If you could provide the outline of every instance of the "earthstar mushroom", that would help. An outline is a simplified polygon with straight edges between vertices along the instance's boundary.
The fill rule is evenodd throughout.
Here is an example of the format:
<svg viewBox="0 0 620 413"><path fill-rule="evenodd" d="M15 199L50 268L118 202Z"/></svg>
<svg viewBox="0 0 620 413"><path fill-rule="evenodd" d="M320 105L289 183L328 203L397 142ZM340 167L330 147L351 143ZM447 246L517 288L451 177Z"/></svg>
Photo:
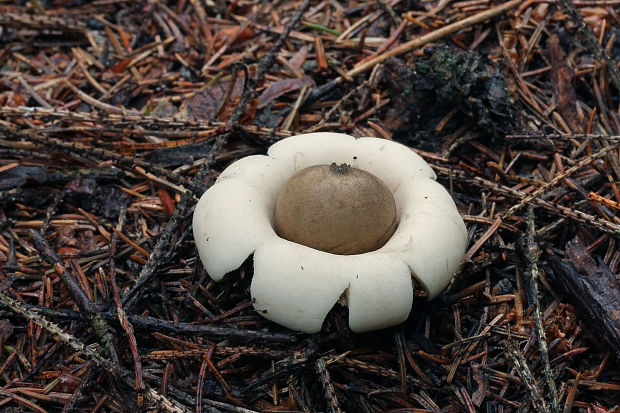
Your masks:
<svg viewBox="0 0 620 413"><path fill-rule="evenodd" d="M413 301L413 281L429 292L429 298L436 297L448 283L460 265L467 242L466 228L449 193L435 181L436 176L428 164L407 146L377 138L356 138L338 133L313 133L287 138L271 146L266 155L254 155L236 161L223 171L214 185L205 192L195 209L193 221L194 235L200 258L212 279L219 281L254 253L254 274L250 290L254 307L264 317L287 327L308 333L319 332L328 311L339 301L349 306L349 326L355 333L398 325L408 317Z"/></svg>

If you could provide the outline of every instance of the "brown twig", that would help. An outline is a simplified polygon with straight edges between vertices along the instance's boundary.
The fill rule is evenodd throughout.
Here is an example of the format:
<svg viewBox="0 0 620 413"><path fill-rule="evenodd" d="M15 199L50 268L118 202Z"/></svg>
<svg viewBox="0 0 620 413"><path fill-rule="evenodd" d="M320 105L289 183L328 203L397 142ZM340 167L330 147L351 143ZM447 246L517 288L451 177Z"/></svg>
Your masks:
<svg viewBox="0 0 620 413"><path fill-rule="evenodd" d="M583 167L589 165L596 160L601 158L620 147L620 143L616 143L605 147L596 153L582 160L572 167L557 175L547 183L534 191L508 210L506 212L503 216L508 217L512 215L520 209L558 183L562 181Z"/></svg>
<svg viewBox="0 0 620 413"><path fill-rule="evenodd" d="M137 405L141 406L140 393L144 388L142 371L142 367L138 350L138 345L134 334L133 327L129 321L120 301L120 291L116 281L115 266L115 260L114 256L119 233L122 228L122 224L126 209L122 208L119 218L119 223L111 237L110 244L109 273L109 280L112 291L117 313L118 319L127 337L134 363L135 385L135 390L138 395Z"/></svg>

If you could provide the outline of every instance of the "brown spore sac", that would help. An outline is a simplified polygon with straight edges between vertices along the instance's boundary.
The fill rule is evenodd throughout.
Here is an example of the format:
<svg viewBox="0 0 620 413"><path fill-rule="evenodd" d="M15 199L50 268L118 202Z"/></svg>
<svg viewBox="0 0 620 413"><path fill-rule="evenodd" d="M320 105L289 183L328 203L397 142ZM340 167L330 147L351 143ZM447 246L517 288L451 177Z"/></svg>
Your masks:
<svg viewBox="0 0 620 413"><path fill-rule="evenodd" d="M379 249L389 240L397 227L395 201L387 186L378 178L371 173L343 164L334 163L330 165L318 165L309 167L299 171L288 180L278 197L275 209L275 225L277 234L283 238L316 249L335 254L346 255L359 254Z"/></svg>

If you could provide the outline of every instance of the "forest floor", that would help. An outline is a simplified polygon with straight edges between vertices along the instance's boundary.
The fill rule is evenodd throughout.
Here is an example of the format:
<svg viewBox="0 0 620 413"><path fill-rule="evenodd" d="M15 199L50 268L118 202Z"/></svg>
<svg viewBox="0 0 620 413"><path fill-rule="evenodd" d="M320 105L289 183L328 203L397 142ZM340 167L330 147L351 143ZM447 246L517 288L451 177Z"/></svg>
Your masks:
<svg viewBox="0 0 620 413"><path fill-rule="evenodd" d="M620 2L616 0L415 0L221 1L31 0L27 2L0 1L0 410L10 412L100 411L328 412L618 412L620 403L620 73ZM399 326L358 335L348 330L346 308L335 306L318 334L300 334L268 321L253 309L250 293L253 266L250 258L222 282L213 282L197 257L191 218L197 200L228 164L247 155L264 154L269 146L294 134L329 131L383 138L408 145L432 166L439 181L449 190L467 226L469 240L463 264L449 288L431 302L418 290L409 319Z"/></svg>

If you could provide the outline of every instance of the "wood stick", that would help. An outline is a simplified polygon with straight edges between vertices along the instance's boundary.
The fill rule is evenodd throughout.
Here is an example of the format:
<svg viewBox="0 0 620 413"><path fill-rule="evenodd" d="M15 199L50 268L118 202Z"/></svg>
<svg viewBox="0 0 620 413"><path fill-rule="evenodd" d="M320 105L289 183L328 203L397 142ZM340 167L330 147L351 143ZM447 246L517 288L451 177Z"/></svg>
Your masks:
<svg viewBox="0 0 620 413"><path fill-rule="evenodd" d="M381 55L358 66L347 72L347 75L354 77L371 69L378 64L392 57L400 55L454 33L460 30L494 17L498 16L509 10L518 6L523 0L513 0L508 2L453 23L411 40L393 49L387 51Z"/></svg>
<svg viewBox="0 0 620 413"><path fill-rule="evenodd" d="M431 42L436 41L448 35L486 20L500 15L509 10L518 6L524 0L512 0L508 2L453 23L411 40L372 59L352 69L346 73L346 78L354 77L373 68L378 64L388 59L405 53ZM307 98L305 103L309 104L328 92L346 80L344 76L340 76L314 90L311 95Z"/></svg>

